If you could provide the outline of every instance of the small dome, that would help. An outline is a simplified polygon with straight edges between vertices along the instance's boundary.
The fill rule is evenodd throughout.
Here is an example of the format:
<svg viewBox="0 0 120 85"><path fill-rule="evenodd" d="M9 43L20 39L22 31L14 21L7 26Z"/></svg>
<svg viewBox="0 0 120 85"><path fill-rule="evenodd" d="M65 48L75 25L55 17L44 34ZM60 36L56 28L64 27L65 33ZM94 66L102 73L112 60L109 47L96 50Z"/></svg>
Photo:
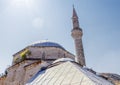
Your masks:
<svg viewBox="0 0 120 85"><path fill-rule="evenodd" d="M73 59L69 58L61 58L56 60L52 63L60 62L71 61L75 61Z"/></svg>
<svg viewBox="0 0 120 85"><path fill-rule="evenodd" d="M40 41L36 42L30 45L31 46L46 47L55 47L60 48L64 50L65 50L62 46L57 43L49 41Z"/></svg>

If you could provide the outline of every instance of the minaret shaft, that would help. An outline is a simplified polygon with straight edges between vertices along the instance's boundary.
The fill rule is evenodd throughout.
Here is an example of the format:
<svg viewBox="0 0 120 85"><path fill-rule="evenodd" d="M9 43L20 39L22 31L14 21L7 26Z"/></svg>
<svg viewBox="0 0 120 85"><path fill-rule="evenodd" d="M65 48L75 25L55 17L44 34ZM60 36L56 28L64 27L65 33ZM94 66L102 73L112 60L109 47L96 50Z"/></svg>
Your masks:
<svg viewBox="0 0 120 85"><path fill-rule="evenodd" d="M75 42L76 54L76 56L75 61L81 64L82 66L85 65L84 52L82 43L82 39L76 39L74 40Z"/></svg>
<svg viewBox="0 0 120 85"><path fill-rule="evenodd" d="M81 28L79 27L79 23L77 14L74 7L73 8L73 16L72 17L73 27L71 35L73 37L75 44L76 54L75 61L79 63L81 66L85 66L86 65L85 60L83 46L82 41L82 37L83 33Z"/></svg>

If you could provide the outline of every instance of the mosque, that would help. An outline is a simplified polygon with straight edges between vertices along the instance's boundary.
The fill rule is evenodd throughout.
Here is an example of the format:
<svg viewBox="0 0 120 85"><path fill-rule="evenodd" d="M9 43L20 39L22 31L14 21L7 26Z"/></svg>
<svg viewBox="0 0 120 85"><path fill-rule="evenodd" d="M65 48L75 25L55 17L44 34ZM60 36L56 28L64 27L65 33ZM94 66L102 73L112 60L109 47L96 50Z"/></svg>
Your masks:
<svg viewBox="0 0 120 85"><path fill-rule="evenodd" d="M82 36L83 34L82 29L79 25L79 22L77 14L75 9L73 6L73 13L72 18L73 28L71 32L71 35L75 43L76 55L74 55L65 49L64 47L57 43L49 41L42 41L36 42L26 47L13 55L13 58L12 65L5 71L5 75L1 76L0 79L0 85L120 85L120 76L116 74L108 73L99 73L87 67L86 64L85 59L83 46L82 41Z"/></svg>

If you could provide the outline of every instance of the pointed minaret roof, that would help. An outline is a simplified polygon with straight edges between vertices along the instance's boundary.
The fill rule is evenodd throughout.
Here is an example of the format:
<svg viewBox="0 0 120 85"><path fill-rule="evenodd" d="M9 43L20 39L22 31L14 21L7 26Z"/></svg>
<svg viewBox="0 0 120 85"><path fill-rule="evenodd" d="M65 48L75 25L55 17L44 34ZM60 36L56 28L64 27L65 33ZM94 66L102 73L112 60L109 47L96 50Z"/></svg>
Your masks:
<svg viewBox="0 0 120 85"><path fill-rule="evenodd" d="M74 7L74 4L73 7L73 13L72 18L73 26L73 30L75 28L79 28L80 30L79 26L79 23L77 13Z"/></svg>
<svg viewBox="0 0 120 85"><path fill-rule="evenodd" d="M74 7L74 4L73 7L73 14L72 18L78 18L76 11Z"/></svg>

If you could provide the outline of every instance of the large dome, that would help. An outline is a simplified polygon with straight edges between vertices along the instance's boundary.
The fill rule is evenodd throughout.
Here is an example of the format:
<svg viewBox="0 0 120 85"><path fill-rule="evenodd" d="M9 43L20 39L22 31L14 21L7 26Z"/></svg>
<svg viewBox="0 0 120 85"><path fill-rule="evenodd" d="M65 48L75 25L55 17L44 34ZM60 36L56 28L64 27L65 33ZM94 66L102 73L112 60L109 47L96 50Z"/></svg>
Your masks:
<svg viewBox="0 0 120 85"><path fill-rule="evenodd" d="M33 42L30 46L45 47L55 47L60 48L66 50L59 44L54 42L48 41L39 41L34 43Z"/></svg>

